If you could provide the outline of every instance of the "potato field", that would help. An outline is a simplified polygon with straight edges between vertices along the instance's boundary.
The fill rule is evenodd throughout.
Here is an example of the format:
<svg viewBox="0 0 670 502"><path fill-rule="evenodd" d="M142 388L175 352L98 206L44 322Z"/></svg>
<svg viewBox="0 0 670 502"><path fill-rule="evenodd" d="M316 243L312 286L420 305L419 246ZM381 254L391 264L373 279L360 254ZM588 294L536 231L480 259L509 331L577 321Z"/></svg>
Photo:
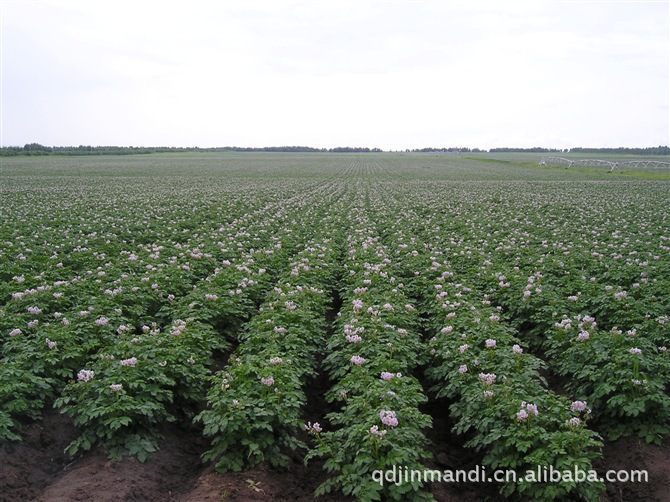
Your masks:
<svg viewBox="0 0 670 502"><path fill-rule="evenodd" d="M538 156L496 159L495 155L204 153L118 156L4 158L0 172L0 500L314 500L440 500L664 500L670 488L670 175L540 166ZM494 482L380 482L374 473L396 469L452 471L477 467L519 472L519 479ZM588 480L530 481L521 475L538 467L563 471L647 470L648 481L636 483Z"/></svg>

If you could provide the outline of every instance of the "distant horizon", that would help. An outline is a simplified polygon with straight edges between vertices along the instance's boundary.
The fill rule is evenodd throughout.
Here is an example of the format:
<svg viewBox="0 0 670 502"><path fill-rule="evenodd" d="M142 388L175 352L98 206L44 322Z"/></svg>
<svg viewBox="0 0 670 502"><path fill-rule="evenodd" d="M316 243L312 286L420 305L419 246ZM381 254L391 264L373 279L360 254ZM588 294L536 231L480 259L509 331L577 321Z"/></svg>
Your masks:
<svg viewBox="0 0 670 502"><path fill-rule="evenodd" d="M103 148L146 148L197 149L251 149L284 148L307 148L317 150L329 150L343 148L377 149L385 152L398 151L412 151L426 149L442 149L446 150L463 149L486 151L498 149L515 149L519 150L542 149L557 151L561 151L577 149L593 149L597 150L608 149L637 149L668 148L670 143L638 145L598 146L580 145L568 147L562 147L535 145L527 147L523 146L497 146L487 147L462 145L458 146L435 146L384 148L375 146L357 145L313 146L306 144L264 144L259 146L243 145L206 145L194 144L190 145L182 144L114 144L110 143L88 144L45 144L35 141L17 144L0 145L0 149L10 149L23 148L28 145L38 144L47 148L78 148L82 147Z"/></svg>
<svg viewBox="0 0 670 502"><path fill-rule="evenodd" d="M65 151L74 150L87 151L84 149L128 149L149 150L153 149L196 150L226 150L249 151L278 150L283 149L287 151L294 150L309 150L315 152L331 152L339 150L357 150L369 152L405 152L436 151L482 153L489 153L496 150L519 151L528 151L529 153L554 152L570 153L574 150L640 150L669 149L668 145L628 146L607 147L603 146L577 146L565 148L541 146L526 147L514 146L501 146L486 148L463 146L428 146L417 148L400 148L382 149L377 147L359 146L317 147L306 145L276 145L254 146L227 145L219 146L205 146L195 145L183 146L161 145L116 145L110 144L88 145L45 145L35 142L19 145L0 146L2 150L12 150L35 151L29 148L36 148L36 151L57 150Z"/></svg>

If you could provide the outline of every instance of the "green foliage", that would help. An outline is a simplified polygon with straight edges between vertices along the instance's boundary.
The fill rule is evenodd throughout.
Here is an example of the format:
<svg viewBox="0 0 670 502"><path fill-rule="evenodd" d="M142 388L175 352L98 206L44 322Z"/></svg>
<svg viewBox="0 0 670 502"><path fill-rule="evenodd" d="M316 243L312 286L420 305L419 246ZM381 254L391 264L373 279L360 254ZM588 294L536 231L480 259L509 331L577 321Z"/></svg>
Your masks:
<svg viewBox="0 0 670 502"><path fill-rule="evenodd" d="M22 426L54 403L82 429L68 450L74 454L102 446L112 458L133 454L143 461L159 446L162 423L196 418L212 444L205 458L224 470L241 470L262 462L282 469L305 448L305 421L313 438L307 459L322 458L328 476L318 493L341 493L363 500L430 500L429 483L381 484L370 475L379 469L403 466L422 470L429 455L425 430L432 422L422 408L429 399L449 399L450 418L468 446L479 451L486 466L524 470L546 467L588 470L600 453L601 439L633 434L655 444L667 439L670 262L668 254L667 184L619 174L542 168L527 154L428 155L319 153L275 155L231 152L113 157L88 146L52 154L37 144L2 162L0 245L0 440L18 440ZM531 483L524 480L500 484L501 496L536 500L597 499L600 482ZM306 400L318 372L328 372L333 386L324 394L334 412L322 417L304 416ZM560 376L565 398L547 389L545 375ZM342 300L337 318L328 310ZM422 387L424 369L431 391Z"/></svg>
<svg viewBox="0 0 670 502"><path fill-rule="evenodd" d="M74 424L84 428L83 434L68 446L67 452L72 455L100 444L113 460L125 455L135 455L143 462L149 453L157 449L160 437L156 430L161 423L178 420L176 405L177 400L183 404L196 403L204 397L204 383L211 363L210 348L215 341L212 330L203 325L176 320L168 332L152 331L143 335L121 335L115 345L108 347L95 358L84 371L78 373L77 380L67 384L54 404L74 419Z"/></svg>
<svg viewBox="0 0 670 502"><path fill-rule="evenodd" d="M316 358L322 351L326 332L325 313L331 301L325 289L333 277L337 250L329 245L331 239L323 238L318 242L312 242L296 255L288 273L279 279L273 290L268 294L257 315L250 320L241 336L241 343L226 368L211 379L212 385L207 397L208 408L195 418L204 424L204 436L212 436L212 447L202 458L207 461L216 461L216 469L238 471L265 461L278 468L287 468L290 460L285 451L306 447L297 437L302 427L301 410L306 401L305 391L310 377L314 375Z"/></svg>

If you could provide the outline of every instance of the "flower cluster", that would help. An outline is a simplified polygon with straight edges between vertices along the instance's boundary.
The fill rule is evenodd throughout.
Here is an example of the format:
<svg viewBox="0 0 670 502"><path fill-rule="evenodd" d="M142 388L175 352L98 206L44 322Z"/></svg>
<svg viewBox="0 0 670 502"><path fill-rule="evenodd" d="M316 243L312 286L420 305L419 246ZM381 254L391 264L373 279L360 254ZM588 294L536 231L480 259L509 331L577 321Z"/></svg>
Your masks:
<svg viewBox="0 0 670 502"><path fill-rule="evenodd" d="M358 366L363 365L366 361L367 360L357 355L355 355L350 358L350 363L356 366Z"/></svg>
<svg viewBox="0 0 670 502"><path fill-rule="evenodd" d="M535 416L539 413L536 405L532 404L527 404L526 402L522 402L520 411L516 415L517 421L524 421L528 419L531 415L531 414Z"/></svg>
<svg viewBox="0 0 670 502"><path fill-rule="evenodd" d="M481 373L480 373L478 378L484 385L489 386L493 385L497 379L497 375L492 373L491 374Z"/></svg>
<svg viewBox="0 0 670 502"><path fill-rule="evenodd" d="M394 374L394 373L384 371L384 372L381 373L381 379L385 381L389 381L393 379L394 378L401 378L402 374L399 372Z"/></svg>
<svg viewBox="0 0 670 502"><path fill-rule="evenodd" d="M138 359L135 357L130 357L132 358L122 360L118 363L122 366L126 366L133 367L138 363Z"/></svg>
<svg viewBox="0 0 670 502"><path fill-rule="evenodd" d="M77 377L78 381L85 382L87 382L93 378L95 374L95 372L91 370L87 370L83 369L78 372Z"/></svg>
<svg viewBox="0 0 670 502"><path fill-rule="evenodd" d="M379 413L380 419L382 423L390 427L394 428L398 426L398 420L394 411L386 410L381 410Z"/></svg>
<svg viewBox="0 0 670 502"><path fill-rule="evenodd" d="M387 430L384 429L380 431L378 426L377 425L373 425L369 430L369 434L373 436L382 438L387 434Z"/></svg>

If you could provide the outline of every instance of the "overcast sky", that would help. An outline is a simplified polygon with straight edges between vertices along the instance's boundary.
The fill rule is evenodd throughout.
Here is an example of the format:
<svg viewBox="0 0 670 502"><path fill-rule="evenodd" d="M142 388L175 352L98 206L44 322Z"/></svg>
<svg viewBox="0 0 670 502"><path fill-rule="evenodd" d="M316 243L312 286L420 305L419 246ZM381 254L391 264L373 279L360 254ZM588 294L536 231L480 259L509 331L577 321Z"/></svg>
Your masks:
<svg viewBox="0 0 670 502"><path fill-rule="evenodd" d="M362 146L396 149L449 146L496 147L656 146L669 144L669 76L670 2L420 1L209 1L32 1L0 0L2 23L2 147L37 142L46 145L195 146L259 146L300 145L317 147Z"/></svg>

